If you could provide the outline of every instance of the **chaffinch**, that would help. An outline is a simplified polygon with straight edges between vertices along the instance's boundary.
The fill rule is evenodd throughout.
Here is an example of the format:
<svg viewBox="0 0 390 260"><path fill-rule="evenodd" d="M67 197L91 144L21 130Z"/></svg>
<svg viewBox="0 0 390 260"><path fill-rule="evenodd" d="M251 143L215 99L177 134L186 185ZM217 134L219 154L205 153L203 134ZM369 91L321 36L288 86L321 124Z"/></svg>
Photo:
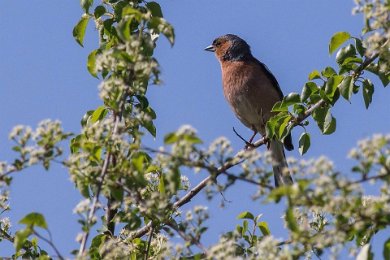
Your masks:
<svg viewBox="0 0 390 260"><path fill-rule="evenodd" d="M229 34L216 38L211 45L204 50L214 52L221 65L223 89L224 95L238 119L247 127L255 132L248 143L251 143L255 135L259 133L264 136L266 135L266 123L273 114L271 111L275 103L283 99L283 94L275 77L264 64L251 55L250 46L242 39L236 35ZM291 184L293 183L285 157L283 145L279 140L270 140L268 147L272 155L273 163L273 169L276 186ZM284 147L288 150L294 149L290 133L284 140Z"/></svg>

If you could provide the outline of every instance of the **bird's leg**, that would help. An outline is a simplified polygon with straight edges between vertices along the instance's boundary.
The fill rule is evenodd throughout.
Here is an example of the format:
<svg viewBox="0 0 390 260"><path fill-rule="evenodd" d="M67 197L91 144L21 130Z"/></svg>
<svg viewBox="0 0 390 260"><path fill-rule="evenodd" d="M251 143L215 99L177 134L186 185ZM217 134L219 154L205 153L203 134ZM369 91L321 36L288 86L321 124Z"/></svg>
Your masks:
<svg viewBox="0 0 390 260"><path fill-rule="evenodd" d="M254 132L252 136L249 141L250 144L252 144L252 142L257 133L257 131L255 130L253 130Z"/></svg>
<svg viewBox="0 0 390 260"><path fill-rule="evenodd" d="M249 140L250 141L246 143L245 150L249 148L254 148L254 144L253 146L252 142L257 133L257 132L256 130L252 130L254 131L253 134Z"/></svg>
<svg viewBox="0 0 390 260"><path fill-rule="evenodd" d="M236 135L243 141L245 142L245 149L250 148L248 147L253 147L252 140L253 142L253 139L257 132L255 131L253 135L250 139L249 142L247 141L239 134L238 133L233 126L233 130Z"/></svg>

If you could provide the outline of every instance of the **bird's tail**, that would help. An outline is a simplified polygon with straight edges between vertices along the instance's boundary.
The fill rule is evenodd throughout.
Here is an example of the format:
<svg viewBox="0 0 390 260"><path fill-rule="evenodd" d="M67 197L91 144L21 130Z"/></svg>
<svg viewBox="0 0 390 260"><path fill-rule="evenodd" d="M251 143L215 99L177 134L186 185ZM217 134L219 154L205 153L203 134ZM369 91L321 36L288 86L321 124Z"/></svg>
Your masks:
<svg viewBox="0 0 390 260"><path fill-rule="evenodd" d="M273 162L273 169L275 181L275 186L278 187L284 185L289 185L293 183L293 180L290 174L286 160L284 150L283 144L280 141L276 140L271 140L270 143L270 151L272 156Z"/></svg>

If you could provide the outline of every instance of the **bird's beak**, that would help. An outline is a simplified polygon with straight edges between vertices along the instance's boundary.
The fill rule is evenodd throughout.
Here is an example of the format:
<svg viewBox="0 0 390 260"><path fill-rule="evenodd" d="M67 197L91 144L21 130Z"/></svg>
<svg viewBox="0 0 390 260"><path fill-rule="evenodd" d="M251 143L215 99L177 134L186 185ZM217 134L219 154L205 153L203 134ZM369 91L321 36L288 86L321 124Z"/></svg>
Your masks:
<svg viewBox="0 0 390 260"><path fill-rule="evenodd" d="M214 46L212 45L211 45L207 47L203 50L207 51L214 52L215 50Z"/></svg>

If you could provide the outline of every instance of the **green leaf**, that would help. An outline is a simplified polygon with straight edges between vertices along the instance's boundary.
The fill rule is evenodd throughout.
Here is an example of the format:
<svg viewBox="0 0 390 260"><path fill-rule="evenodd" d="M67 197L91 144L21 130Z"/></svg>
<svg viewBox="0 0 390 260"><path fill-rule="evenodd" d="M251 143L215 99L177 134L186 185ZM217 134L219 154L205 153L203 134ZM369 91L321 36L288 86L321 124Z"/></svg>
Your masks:
<svg viewBox="0 0 390 260"><path fill-rule="evenodd" d="M81 0L80 2L81 6L87 14L89 12L89 8L92 6L93 2L93 0Z"/></svg>
<svg viewBox="0 0 390 260"><path fill-rule="evenodd" d="M156 119L156 114L154 110L149 106L143 111L146 112L152 119Z"/></svg>
<svg viewBox="0 0 390 260"><path fill-rule="evenodd" d="M95 110L90 110L86 112L82 118L80 122L81 126L83 127L87 124L90 117L94 111Z"/></svg>
<svg viewBox="0 0 390 260"><path fill-rule="evenodd" d="M303 115L306 110L306 107L304 105L300 104L294 104L293 108L293 112L297 115L299 115L297 116Z"/></svg>
<svg viewBox="0 0 390 260"><path fill-rule="evenodd" d="M271 234L270 230L268 226L267 222L263 221L259 222L258 221L257 225L262 233L264 235L262 236L267 236Z"/></svg>
<svg viewBox="0 0 390 260"><path fill-rule="evenodd" d="M203 143L201 139L196 136L190 135L184 135L184 141L185 139L188 143L193 144L199 144Z"/></svg>
<svg viewBox="0 0 390 260"><path fill-rule="evenodd" d="M293 209L292 208L288 208L286 212L286 219L287 225L290 230L294 232L297 232L298 230L298 226L297 221L294 215Z"/></svg>
<svg viewBox="0 0 390 260"><path fill-rule="evenodd" d="M283 185L285 186L278 187L274 189L269 193L268 200L277 202L278 203L282 198L283 197L289 195L291 191L291 187L286 185Z"/></svg>
<svg viewBox="0 0 390 260"><path fill-rule="evenodd" d="M372 101L372 96L374 92L374 86L370 80L368 79L364 79L363 83L363 87L362 92L365 105L365 106L367 110Z"/></svg>
<svg viewBox="0 0 390 260"><path fill-rule="evenodd" d="M383 251L384 260L385 259L390 259L390 238L389 239L388 238L384 244Z"/></svg>
<svg viewBox="0 0 390 260"><path fill-rule="evenodd" d="M90 198L90 192L89 185L84 182L80 180L77 180L76 182L76 186L79 190L82 196L84 196L84 198Z"/></svg>
<svg viewBox="0 0 390 260"><path fill-rule="evenodd" d="M120 22L119 23L117 27L117 31L118 35L121 39L121 40L125 41L129 41L130 39L131 33L130 29L130 25L132 21L131 19L125 19Z"/></svg>
<svg viewBox="0 0 390 260"><path fill-rule="evenodd" d="M26 242L28 237L32 234L32 230L31 228L27 228L16 232L14 242L14 246L16 250L16 252L20 251L23 247Z"/></svg>
<svg viewBox="0 0 390 260"><path fill-rule="evenodd" d="M390 82L390 71L386 71L380 70L380 66L383 61L380 59L379 58L378 64L373 63L366 67L365 71L366 70L379 76L380 79L384 87L386 87Z"/></svg>
<svg viewBox="0 0 390 260"><path fill-rule="evenodd" d="M97 20L99 18L106 13L106 8L104 6L100 5L96 7L94 11L94 15Z"/></svg>
<svg viewBox="0 0 390 260"><path fill-rule="evenodd" d="M353 39L355 39L355 43L356 49L361 57L365 56L366 49L363 45L362 41L360 39L356 38Z"/></svg>
<svg viewBox="0 0 390 260"><path fill-rule="evenodd" d="M142 95L135 95L138 100L140 103L142 110L146 109L149 105L148 99L144 96Z"/></svg>
<svg viewBox="0 0 390 260"><path fill-rule="evenodd" d="M159 4L153 1L152 2L148 2L146 5L147 8L151 11L152 15L152 16L156 17L160 17L162 18L163 16L161 8Z"/></svg>
<svg viewBox="0 0 390 260"><path fill-rule="evenodd" d="M116 187L118 186L110 188L110 193L112 197L113 199L114 197L114 200L118 202L118 201L122 201L124 196L124 191L122 187Z"/></svg>
<svg viewBox="0 0 390 260"><path fill-rule="evenodd" d="M92 124L93 123L94 123L100 120L101 120L107 115L108 111L104 105L100 106L92 113L92 114L90 118Z"/></svg>
<svg viewBox="0 0 390 260"><path fill-rule="evenodd" d="M379 72L379 74L378 74L381 81L384 87L386 87L390 82L390 73L389 71L387 72Z"/></svg>
<svg viewBox="0 0 390 260"><path fill-rule="evenodd" d="M331 67L327 66L329 67L327 67L322 71L321 72L321 73L324 77L329 78L336 74L337 74L335 70Z"/></svg>
<svg viewBox="0 0 390 260"><path fill-rule="evenodd" d="M301 97L300 95L301 102L305 102L311 95L312 94L317 92L318 91L318 87L317 87L316 83L312 82L306 82L302 90Z"/></svg>
<svg viewBox="0 0 390 260"><path fill-rule="evenodd" d="M288 107L283 105L284 104L280 101L276 102L272 108L272 110L270 111L275 112L281 112L288 111Z"/></svg>
<svg viewBox="0 0 390 260"><path fill-rule="evenodd" d="M83 15L73 30L73 36L77 42L77 43L83 47L83 43L86 30L90 17L87 15Z"/></svg>
<svg viewBox="0 0 390 260"><path fill-rule="evenodd" d="M106 241L107 237L107 236L103 234L100 234L96 236L92 239L91 245L89 251L90 256L91 254L92 259L99 259L99 249L102 244ZM93 257L94 255L95 257L95 258Z"/></svg>
<svg viewBox="0 0 390 260"><path fill-rule="evenodd" d="M327 135L332 134L336 129L336 120L332 115L330 112L330 109L329 109L326 115L323 126L322 132Z"/></svg>
<svg viewBox="0 0 390 260"><path fill-rule="evenodd" d="M308 77L309 80L317 79L321 79L321 76L319 71L317 70L315 70L311 72Z"/></svg>
<svg viewBox="0 0 390 260"><path fill-rule="evenodd" d="M150 159L149 155L143 152L138 152L138 153L134 155L131 161L135 168L138 172L143 172L145 163L149 161L150 161Z"/></svg>
<svg viewBox="0 0 390 260"><path fill-rule="evenodd" d="M339 64L343 64L343 63L345 59L353 57L354 59L356 56L356 51L355 47L351 44L350 44L345 47L341 48L337 53L336 56L336 62Z"/></svg>
<svg viewBox="0 0 390 260"><path fill-rule="evenodd" d="M340 92L340 93L345 99L349 101L351 97L353 92L354 82L352 76L346 76L343 80L339 86Z"/></svg>
<svg viewBox="0 0 390 260"><path fill-rule="evenodd" d="M329 107L319 107L314 111L312 115L314 120L315 120L318 126L323 133L324 131L324 124L325 118L327 115L329 111Z"/></svg>
<svg viewBox="0 0 390 260"><path fill-rule="evenodd" d="M142 13L140 11L125 4L122 8L118 8L118 13L120 9L122 18L123 17L127 15L130 16L138 21L140 21L141 17L142 17Z"/></svg>
<svg viewBox="0 0 390 260"><path fill-rule="evenodd" d="M96 55L98 50L93 50L88 56L87 64L87 68L90 74L96 78L99 78L97 77L96 62Z"/></svg>
<svg viewBox="0 0 390 260"><path fill-rule="evenodd" d="M291 119L291 116L289 115L287 115L283 117L279 120L279 127L277 135L278 133L278 137L281 141L288 133L288 131L286 131L287 126L289 123Z"/></svg>
<svg viewBox="0 0 390 260"><path fill-rule="evenodd" d="M271 118L271 119L267 121L266 126L266 136L269 138L273 138L273 137L275 134L275 129L277 122Z"/></svg>
<svg viewBox="0 0 390 260"><path fill-rule="evenodd" d="M178 141L178 135L177 137L176 133L170 133L166 135L165 134L164 140L164 144L167 145L172 144Z"/></svg>
<svg viewBox="0 0 390 260"><path fill-rule="evenodd" d="M339 85L343 79L343 76L337 75L333 75L335 76L331 76L326 83L325 90L326 97L331 101L333 101L333 99L337 90Z"/></svg>
<svg viewBox="0 0 390 260"><path fill-rule="evenodd" d="M243 222L242 228L243 226L242 235L243 235L247 232L248 228L248 222L249 221L245 220Z"/></svg>
<svg viewBox="0 0 390 260"><path fill-rule="evenodd" d="M245 211L243 212L241 212L237 217L237 219L249 219L254 220L254 216L251 212Z"/></svg>
<svg viewBox="0 0 390 260"><path fill-rule="evenodd" d="M161 194L165 195L166 191L165 186L163 175L161 175L159 181L158 189Z"/></svg>
<svg viewBox="0 0 390 260"><path fill-rule="evenodd" d="M142 123L143 127L154 137L156 137L156 128L153 122L154 121L146 121Z"/></svg>
<svg viewBox="0 0 390 260"><path fill-rule="evenodd" d="M300 101L300 95L297 93L291 92L293 93L288 94L283 100L282 102L283 106L287 107L296 103L299 103Z"/></svg>
<svg viewBox="0 0 390 260"><path fill-rule="evenodd" d="M19 221L20 224L24 224L28 226L35 226L40 227L44 229L47 229L47 224L43 215L39 213L33 212L34 213L30 213L23 218Z"/></svg>
<svg viewBox="0 0 390 260"><path fill-rule="evenodd" d="M331 54L337 49L346 41L351 38L350 34L347 32L336 32L332 37L329 44L329 54Z"/></svg>
<svg viewBox="0 0 390 260"><path fill-rule="evenodd" d="M238 234L242 235L243 228L241 227L243 226L237 225L236 228L236 232L237 230Z"/></svg>
<svg viewBox="0 0 390 260"><path fill-rule="evenodd" d="M301 155L305 154L309 148L311 143L310 142L310 134L306 132L305 132L303 133L302 133L299 139L299 151Z"/></svg>

